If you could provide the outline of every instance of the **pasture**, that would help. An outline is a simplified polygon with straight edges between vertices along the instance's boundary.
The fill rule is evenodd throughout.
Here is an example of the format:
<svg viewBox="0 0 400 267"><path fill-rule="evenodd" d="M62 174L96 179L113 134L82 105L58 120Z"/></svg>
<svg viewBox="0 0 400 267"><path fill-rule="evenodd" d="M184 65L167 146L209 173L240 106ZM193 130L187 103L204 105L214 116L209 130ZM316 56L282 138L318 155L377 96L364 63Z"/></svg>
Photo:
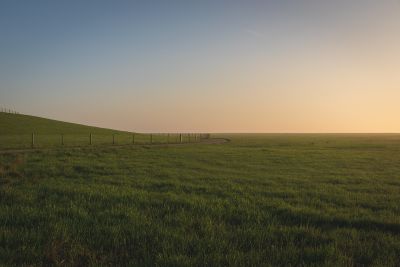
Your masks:
<svg viewBox="0 0 400 267"><path fill-rule="evenodd" d="M18 133L38 132L44 137L40 147L52 149L15 152L4 150L0 157L0 265L11 266L29 265L34 266L196 266L399 266L400 260L400 135L380 134L220 134L211 136L230 139L228 144L186 144L178 146L154 146L147 144L112 146L97 143L89 148L87 141L88 133L109 137L115 134L129 143L130 133L66 123L28 116L3 113L0 119L2 125L0 143L3 148L24 148L17 140ZM84 136L82 147L72 148L49 142L51 136L58 136L61 131L75 141Z"/></svg>
<svg viewBox="0 0 400 267"><path fill-rule="evenodd" d="M212 136L229 138L232 142L217 145L195 144L162 147L142 145L112 148L104 147L42 151L28 153L0 154L0 265L9 266L274 266L400 266L400 135L301 135L253 134L249 135L216 135Z"/></svg>

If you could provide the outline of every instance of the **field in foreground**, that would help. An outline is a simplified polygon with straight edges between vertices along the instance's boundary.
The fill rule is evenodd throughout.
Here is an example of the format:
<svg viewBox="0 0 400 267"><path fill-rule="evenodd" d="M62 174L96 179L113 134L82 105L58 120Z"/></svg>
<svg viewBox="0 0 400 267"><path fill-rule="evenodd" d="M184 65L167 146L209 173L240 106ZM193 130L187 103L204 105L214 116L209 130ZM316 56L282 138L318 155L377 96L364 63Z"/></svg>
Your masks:
<svg viewBox="0 0 400 267"><path fill-rule="evenodd" d="M154 147L146 146L65 150L0 155L0 265L120 266L370 266L400 266L400 135L230 135L231 143L221 145L190 145L178 147Z"/></svg>

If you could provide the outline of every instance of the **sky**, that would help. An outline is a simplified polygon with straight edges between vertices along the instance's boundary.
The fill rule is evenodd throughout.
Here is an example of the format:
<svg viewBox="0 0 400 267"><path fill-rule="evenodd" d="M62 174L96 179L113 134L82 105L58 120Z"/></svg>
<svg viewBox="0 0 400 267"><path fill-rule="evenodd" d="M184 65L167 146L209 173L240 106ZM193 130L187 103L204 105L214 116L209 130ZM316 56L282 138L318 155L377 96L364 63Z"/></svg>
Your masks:
<svg viewBox="0 0 400 267"><path fill-rule="evenodd" d="M138 132L276 132L283 133L314 132L400 132L400 0L329 0L199 1L183 1L55 0L43 1L1 0L0 5L0 106L15 109L21 113L98 126Z"/></svg>

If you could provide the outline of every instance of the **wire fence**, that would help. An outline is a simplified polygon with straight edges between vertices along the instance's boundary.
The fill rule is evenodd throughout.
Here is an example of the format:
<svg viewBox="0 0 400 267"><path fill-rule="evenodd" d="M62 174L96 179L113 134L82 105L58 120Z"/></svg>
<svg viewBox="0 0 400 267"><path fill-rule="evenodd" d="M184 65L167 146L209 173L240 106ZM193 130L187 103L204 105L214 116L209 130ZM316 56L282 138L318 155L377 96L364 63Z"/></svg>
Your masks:
<svg viewBox="0 0 400 267"><path fill-rule="evenodd" d="M86 146L131 145L171 144L190 143L197 143L210 138L210 134L188 133L151 133L147 134L139 133L132 133L98 134L94 133L82 134L50 134L33 133L29 134L10 134L0 135L0 149L19 149L38 148L61 147L82 147Z"/></svg>
<svg viewBox="0 0 400 267"><path fill-rule="evenodd" d="M0 107L0 112L3 113L16 114L20 114L20 113L13 109L2 107Z"/></svg>

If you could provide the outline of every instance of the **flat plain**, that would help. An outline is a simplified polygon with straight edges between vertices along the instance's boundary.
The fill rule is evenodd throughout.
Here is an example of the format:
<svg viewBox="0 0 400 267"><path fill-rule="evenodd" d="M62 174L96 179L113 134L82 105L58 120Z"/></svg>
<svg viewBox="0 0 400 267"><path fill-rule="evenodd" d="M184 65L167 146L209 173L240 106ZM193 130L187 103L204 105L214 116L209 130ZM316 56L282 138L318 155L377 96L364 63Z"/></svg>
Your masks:
<svg viewBox="0 0 400 267"><path fill-rule="evenodd" d="M400 266L400 135L375 134L220 134L211 136L228 138L231 142L223 144L189 144L182 146L156 146L142 145L118 147L97 147L76 149L62 148L45 151L0 154L0 266Z"/></svg>

